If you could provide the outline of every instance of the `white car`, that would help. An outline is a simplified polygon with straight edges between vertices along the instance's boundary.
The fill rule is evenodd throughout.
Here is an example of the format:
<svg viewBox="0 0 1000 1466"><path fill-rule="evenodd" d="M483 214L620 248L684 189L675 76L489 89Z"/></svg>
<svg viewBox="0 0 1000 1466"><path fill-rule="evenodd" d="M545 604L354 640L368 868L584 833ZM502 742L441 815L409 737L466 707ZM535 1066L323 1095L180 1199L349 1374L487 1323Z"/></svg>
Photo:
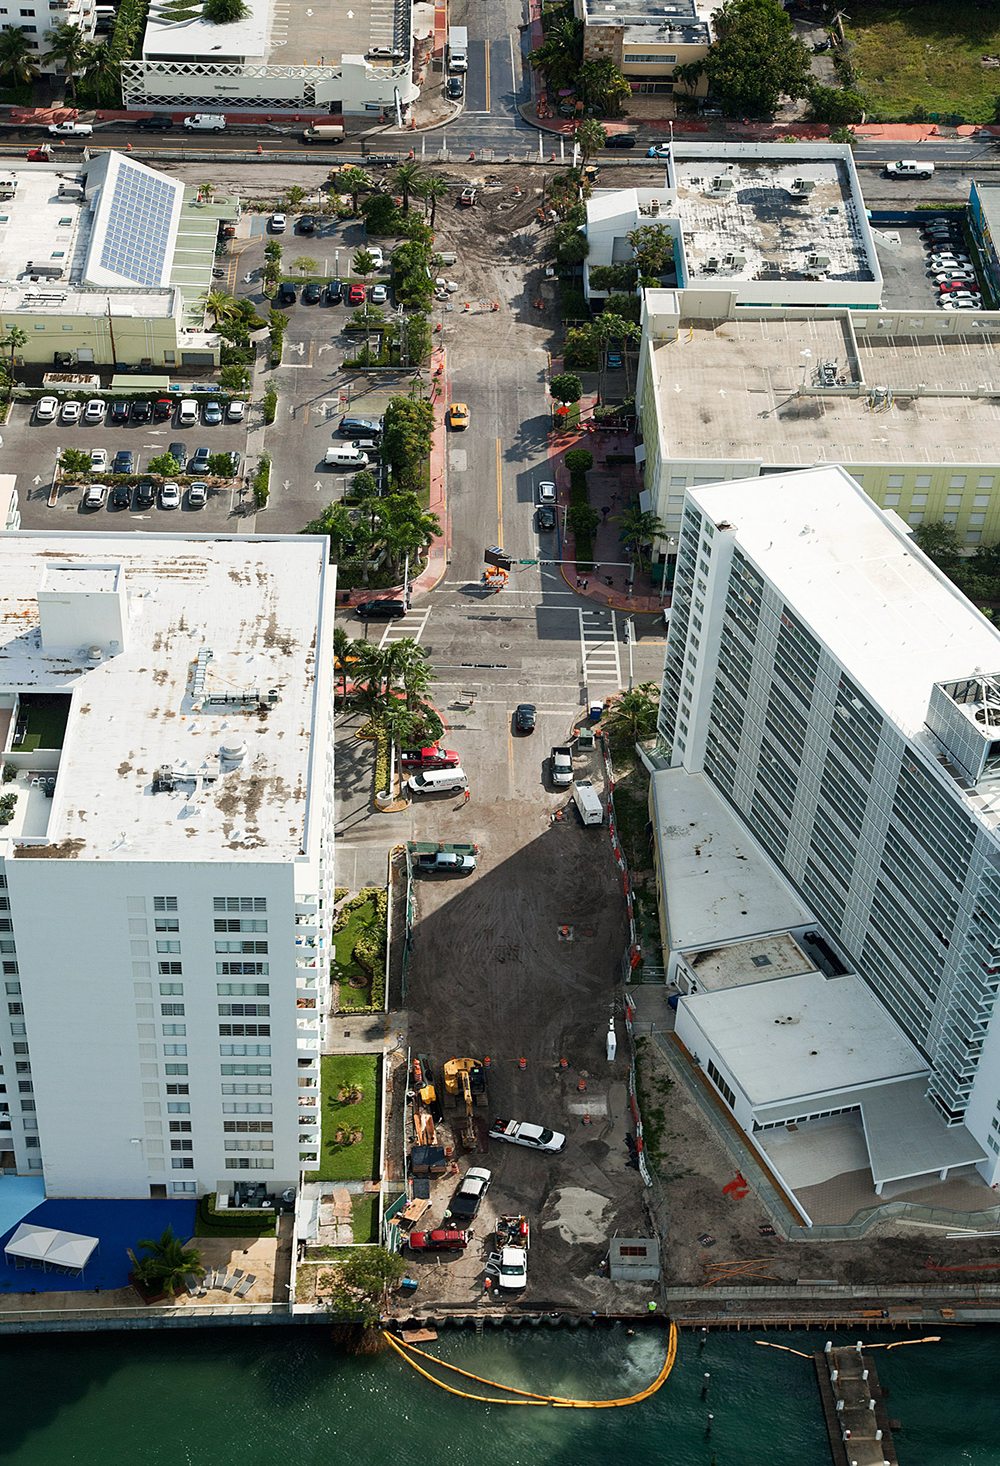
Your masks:
<svg viewBox="0 0 1000 1466"><path fill-rule="evenodd" d="M946 299L940 302L940 308L944 310L982 310L983 306L981 301L978 302L970 300Z"/></svg>
<svg viewBox="0 0 1000 1466"><path fill-rule="evenodd" d="M35 412L35 420L39 423L53 422L57 417L59 410L59 400L53 396L44 396L37 401Z"/></svg>
<svg viewBox="0 0 1000 1466"><path fill-rule="evenodd" d="M160 491L160 509L176 509L180 507L181 497L179 483L168 481L162 484Z"/></svg>
<svg viewBox="0 0 1000 1466"><path fill-rule="evenodd" d="M385 304L388 298L388 291L386 285L382 284L375 284L371 290L371 302L374 304Z"/></svg>
<svg viewBox="0 0 1000 1466"><path fill-rule="evenodd" d="M384 266L384 257L382 249L377 246L367 246L367 252L373 260L376 270L382 270Z"/></svg>
<svg viewBox="0 0 1000 1466"><path fill-rule="evenodd" d="M245 401L234 399L229 402L226 411L226 417L229 422L242 422L245 418L247 405Z"/></svg>
<svg viewBox="0 0 1000 1466"><path fill-rule="evenodd" d="M971 267L971 260L968 255L943 252L932 255L929 261L929 269L931 273L936 273L943 269L953 266L967 269Z"/></svg>
<svg viewBox="0 0 1000 1466"><path fill-rule="evenodd" d="M107 408L104 399L94 398L88 400L84 408L83 417L84 422L88 424L99 424L104 421Z"/></svg>
<svg viewBox="0 0 1000 1466"><path fill-rule="evenodd" d="M270 229L272 233L281 233L286 231L287 225L287 216L283 213L274 213L270 219Z"/></svg>
<svg viewBox="0 0 1000 1466"><path fill-rule="evenodd" d="M108 464L108 454L106 449L100 448L90 450L91 468L91 472L103 472L107 470Z"/></svg>
<svg viewBox="0 0 1000 1466"><path fill-rule="evenodd" d="M976 283L976 277L974 272L963 267L952 271L938 272L932 277L935 284L944 284L952 280L965 281Z"/></svg>
<svg viewBox="0 0 1000 1466"><path fill-rule="evenodd" d="M60 414L60 421L65 424L70 424L79 423L82 413L82 406L80 402L76 400L70 399L63 403Z"/></svg>
<svg viewBox="0 0 1000 1466"><path fill-rule="evenodd" d="M961 289L943 293L942 299L945 300L972 302L972 303L981 304L982 300L981 292Z"/></svg>
<svg viewBox="0 0 1000 1466"><path fill-rule="evenodd" d="M557 487L555 483L551 481L541 481L538 486L538 503L541 505L555 505L557 498Z"/></svg>
<svg viewBox="0 0 1000 1466"><path fill-rule="evenodd" d="M531 1123L498 1119L492 1123L489 1133L489 1138L527 1147L539 1151L553 1153L562 1151L566 1143L566 1135Z"/></svg>

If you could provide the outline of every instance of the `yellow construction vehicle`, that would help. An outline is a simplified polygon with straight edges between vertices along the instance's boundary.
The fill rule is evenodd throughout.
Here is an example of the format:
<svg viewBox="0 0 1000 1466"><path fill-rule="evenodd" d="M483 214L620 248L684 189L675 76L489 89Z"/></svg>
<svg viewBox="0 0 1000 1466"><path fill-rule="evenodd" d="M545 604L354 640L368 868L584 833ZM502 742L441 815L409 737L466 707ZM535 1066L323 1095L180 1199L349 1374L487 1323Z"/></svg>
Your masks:
<svg viewBox="0 0 1000 1466"><path fill-rule="evenodd" d="M465 1121L458 1133L462 1144L468 1149L475 1149L478 1143L475 1124L474 1111L479 1095L485 1093L485 1069L480 1060L469 1057L448 1059L442 1069L446 1091L450 1094L461 1098L465 1112Z"/></svg>

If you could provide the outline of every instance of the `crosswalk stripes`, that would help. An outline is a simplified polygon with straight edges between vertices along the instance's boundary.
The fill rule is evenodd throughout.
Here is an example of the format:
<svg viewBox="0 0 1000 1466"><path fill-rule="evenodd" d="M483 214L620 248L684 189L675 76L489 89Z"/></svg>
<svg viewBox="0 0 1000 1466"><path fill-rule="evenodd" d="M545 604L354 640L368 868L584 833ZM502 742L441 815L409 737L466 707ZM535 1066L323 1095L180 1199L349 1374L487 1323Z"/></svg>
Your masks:
<svg viewBox="0 0 1000 1466"><path fill-rule="evenodd" d="M620 691L622 687L621 670L615 613L609 610L579 610L579 617L582 657L583 678L587 691L587 704L599 701Z"/></svg>
<svg viewBox="0 0 1000 1466"><path fill-rule="evenodd" d="M419 644L430 613L430 607L425 606L409 609L405 616L387 624L379 644L380 649L389 644L405 639L411 639Z"/></svg>

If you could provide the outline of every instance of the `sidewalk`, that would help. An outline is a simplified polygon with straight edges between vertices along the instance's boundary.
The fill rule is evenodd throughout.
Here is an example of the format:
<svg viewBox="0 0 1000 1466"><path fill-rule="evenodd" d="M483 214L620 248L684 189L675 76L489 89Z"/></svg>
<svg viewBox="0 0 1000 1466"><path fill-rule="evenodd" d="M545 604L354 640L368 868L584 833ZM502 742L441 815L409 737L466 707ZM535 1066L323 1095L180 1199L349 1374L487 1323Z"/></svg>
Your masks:
<svg viewBox="0 0 1000 1466"><path fill-rule="evenodd" d="M448 516L446 475L447 433L445 422L445 408L449 398L446 367L447 361L445 347L438 345L433 348L431 356L431 401L435 408L435 423L432 435L429 469L430 475L430 490L428 510L439 518L443 533L432 541L425 569L411 583L411 593L431 591L444 576L447 566L450 543L450 522Z"/></svg>

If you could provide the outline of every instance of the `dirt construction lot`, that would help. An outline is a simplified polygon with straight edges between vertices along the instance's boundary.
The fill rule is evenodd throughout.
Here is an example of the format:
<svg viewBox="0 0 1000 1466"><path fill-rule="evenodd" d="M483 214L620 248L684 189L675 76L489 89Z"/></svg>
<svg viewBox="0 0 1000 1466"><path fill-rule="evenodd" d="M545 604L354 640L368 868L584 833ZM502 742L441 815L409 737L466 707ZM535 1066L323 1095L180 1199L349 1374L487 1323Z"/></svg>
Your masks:
<svg viewBox="0 0 1000 1466"><path fill-rule="evenodd" d="M608 1064L605 1040L625 934L619 878L605 831L582 829L575 820L557 821L526 846L519 837L519 806L491 821L489 857L467 882L417 880L418 922L407 997L412 1051L428 1055L436 1071L451 1056L491 1057L487 1098L478 1110L480 1150L466 1157L456 1145L463 1174L468 1164L489 1167L494 1179L474 1226L475 1241L466 1254L439 1258L408 1254L408 1268L421 1282L418 1304L473 1305L483 1300L483 1262L492 1247L495 1216L523 1212L531 1226L528 1287L516 1300L525 1307L641 1308L649 1290L609 1284L598 1270L613 1232L647 1233L642 1183L629 1162L624 1027L617 1017L619 1058ZM489 1120L498 1116L544 1124L567 1134L566 1150L554 1157L485 1138ZM432 1207L419 1226L439 1225L459 1178L449 1177L434 1183ZM446 1120L459 1116L454 1099L445 1097ZM571 941L560 937L560 927L569 926Z"/></svg>

